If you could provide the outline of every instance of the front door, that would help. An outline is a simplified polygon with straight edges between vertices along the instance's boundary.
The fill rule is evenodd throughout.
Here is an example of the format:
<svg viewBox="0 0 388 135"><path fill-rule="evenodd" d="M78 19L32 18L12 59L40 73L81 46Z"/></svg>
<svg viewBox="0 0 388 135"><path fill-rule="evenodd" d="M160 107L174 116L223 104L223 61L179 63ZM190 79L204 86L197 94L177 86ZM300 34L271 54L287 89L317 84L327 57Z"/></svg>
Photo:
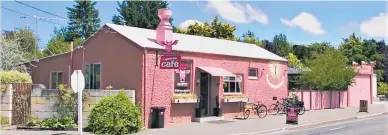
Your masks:
<svg viewBox="0 0 388 135"><path fill-rule="evenodd" d="M209 108L208 104L209 106L209 74L207 73L200 73L200 79L201 77L200 84L200 107L201 109L205 109L205 114L209 114L210 113L208 109Z"/></svg>

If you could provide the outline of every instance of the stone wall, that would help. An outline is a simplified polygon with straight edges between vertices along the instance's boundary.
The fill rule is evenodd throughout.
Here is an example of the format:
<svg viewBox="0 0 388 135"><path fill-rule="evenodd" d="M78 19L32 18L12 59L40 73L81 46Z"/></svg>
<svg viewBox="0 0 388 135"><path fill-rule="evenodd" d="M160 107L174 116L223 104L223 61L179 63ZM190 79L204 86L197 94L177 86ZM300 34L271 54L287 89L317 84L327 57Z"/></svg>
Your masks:
<svg viewBox="0 0 388 135"><path fill-rule="evenodd" d="M31 116L39 119L43 119L55 117L59 116L56 110L55 105L59 97L59 91L54 89L45 89L45 87L41 85L34 85L31 95ZM102 100L104 96L117 94L121 90L86 90L88 94L86 101L83 102L83 125L87 125L87 117L92 108ZM1 108L2 116L12 118L12 108L12 89L10 89L5 92L3 92L1 104ZM124 90L130 99L135 103L135 90Z"/></svg>

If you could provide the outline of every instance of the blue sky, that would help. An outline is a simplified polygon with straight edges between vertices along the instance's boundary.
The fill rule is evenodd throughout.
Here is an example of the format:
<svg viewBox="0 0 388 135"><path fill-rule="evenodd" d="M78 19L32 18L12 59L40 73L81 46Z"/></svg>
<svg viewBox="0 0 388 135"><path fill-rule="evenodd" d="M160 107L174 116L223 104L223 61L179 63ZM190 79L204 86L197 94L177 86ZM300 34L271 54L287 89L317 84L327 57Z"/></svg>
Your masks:
<svg viewBox="0 0 388 135"><path fill-rule="evenodd" d="M343 38L354 32L359 36L363 38L367 38L384 39L385 31L388 30L384 24L384 20L388 20L388 15L384 5L384 1L370 2L305 2L283 2L247 1L230 2L226 1L221 2L207 1L172 1L169 6L173 12L174 26L184 26L193 22L209 22L213 19L215 15L219 16L220 21L234 25L237 27L235 35L240 36L245 32L249 30L253 32L261 39L272 39L275 34L282 33L286 34L289 41L299 44L305 44L326 41L330 42L335 46L340 43ZM29 27L35 30L36 23L34 19L30 18L19 18L23 15L2 9L2 30L11 30L18 27ZM70 7L75 3L71 1L53 2L55 1L43 1L37 2L27 1L23 1L24 3L52 13L61 16L66 17L66 7ZM49 20L62 25L59 25L42 21L38 21L37 30L38 35L41 39L40 43L41 47L45 47L53 32L53 27L66 27L66 21L62 20ZM117 5L117 1L98 1L96 6L100 14L101 24L110 23L113 15L118 13L116 9ZM49 18L56 18L56 17L23 5L13 1L4 1L1 6L7 8L15 10L28 15Z"/></svg>

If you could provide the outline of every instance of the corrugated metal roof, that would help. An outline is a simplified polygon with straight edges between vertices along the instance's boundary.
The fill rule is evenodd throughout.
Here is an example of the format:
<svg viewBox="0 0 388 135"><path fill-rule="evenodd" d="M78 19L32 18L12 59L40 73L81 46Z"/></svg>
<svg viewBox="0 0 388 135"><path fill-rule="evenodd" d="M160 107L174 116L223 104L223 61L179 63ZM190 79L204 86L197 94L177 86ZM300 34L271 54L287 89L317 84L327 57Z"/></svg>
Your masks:
<svg viewBox="0 0 388 135"><path fill-rule="evenodd" d="M173 38L180 41L177 45L173 46L173 50L189 52L197 52L213 54L234 56L263 59L281 61L287 61L287 60L254 44L251 44L240 42L224 40L199 36L190 35L174 33ZM156 30L145 29L141 28L113 24L107 23L106 25L122 35L136 43L142 47L159 49L163 49L165 48L148 39L156 39Z"/></svg>

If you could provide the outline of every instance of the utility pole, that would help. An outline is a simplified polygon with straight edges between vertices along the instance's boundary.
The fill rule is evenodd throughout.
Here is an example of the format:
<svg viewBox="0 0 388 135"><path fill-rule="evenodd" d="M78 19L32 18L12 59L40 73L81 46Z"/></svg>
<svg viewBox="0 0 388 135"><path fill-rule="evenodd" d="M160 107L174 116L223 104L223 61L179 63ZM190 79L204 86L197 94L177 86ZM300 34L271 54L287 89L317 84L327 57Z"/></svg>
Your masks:
<svg viewBox="0 0 388 135"><path fill-rule="evenodd" d="M37 57L37 51L39 50L38 43L38 36L37 38L38 32L38 20L44 20L42 21L47 20L67 20L65 19L55 18L51 18L39 17L35 15L33 16L21 16L20 18L24 19L29 18L31 18L35 20L35 30L34 34L36 37L35 51L34 52L35 57ZM52 55L53 53L49 50Z"/></svg>

